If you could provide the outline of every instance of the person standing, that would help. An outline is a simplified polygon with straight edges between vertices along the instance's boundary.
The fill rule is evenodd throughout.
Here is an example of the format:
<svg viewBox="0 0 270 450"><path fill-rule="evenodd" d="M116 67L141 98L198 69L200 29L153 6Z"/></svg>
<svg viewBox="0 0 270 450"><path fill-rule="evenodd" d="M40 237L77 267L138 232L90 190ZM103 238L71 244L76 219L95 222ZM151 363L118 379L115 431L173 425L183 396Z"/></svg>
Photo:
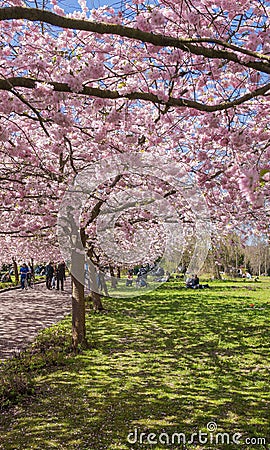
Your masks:
<svg viewBox="0 0 270 450"><path fill-rule="evenodd" d="M52 263L53 262L49 262L46 267L45 269L46 281L46 285L47 289L52 289L52 281L54 273L54 269Z"/></svg>
<svg viewBox="0 0 270 450"><path fill-rule="evenodd" d="M27 280L27 286L31 288L35 287L34 286L34 269L32 265L30 264L32 263L28 263L28 267Z"/></svg>
<svg viewBox="0 0 270 450"><path fill-rule="evenodd" d="M27 267L26 263L23 263L20 269L20 275L21 287L22 289L26 289L26 280L29 272L28 265Z"/></svg>
<svg viewBox="0 0 270 450"><path fill-rule="evenodd" d="M66 280L65 273L65 267L66 269L65 262L63 261L59 263L56 268L56 288L58 291L61 284L61 291L65 290L64 289L64 281Z"/></svg>

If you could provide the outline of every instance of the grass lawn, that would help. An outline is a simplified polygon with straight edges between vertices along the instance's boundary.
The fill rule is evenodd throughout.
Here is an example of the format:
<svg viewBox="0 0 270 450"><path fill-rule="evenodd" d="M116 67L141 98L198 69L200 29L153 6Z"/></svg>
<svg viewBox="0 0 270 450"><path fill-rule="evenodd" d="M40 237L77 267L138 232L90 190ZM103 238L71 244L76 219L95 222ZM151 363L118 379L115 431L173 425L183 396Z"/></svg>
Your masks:
<svg viewBox="0 0 270 450"><path fill-rule="evenodd" d="M0 282L0 290L3 289L11 288L13 287L20 286L20 281L19 284L16 284L15 276L13 275L11 275L11 282ZM43 276L35 275L35 282L45 281L45 277Z"/></svg>
<svg viewBox="0 0 270 450"><path fill-rule="evenodd" d="M270 439L269 370L270 366L269 343L270 281L255 282L236 282L212 282L209 290L186 290L180 282L166 283L153 293L130 299L105 299L104 306L109 310L105 313L98 314L89 309L87 316L87 331L90 348L77 356L71 356L63 360L61 365L54 368L35 370L36 394L25 399L16 405L1 411L1 423L0 448L4 450L56 449L77 450L180 449L270 449ZM185 433L186 446L178 445L177 436L174 445L171 441L173 433ZM192 443L188 443L192 434L200 431L208 434L194 437ZM222 444L222 438L225 442L240 439L240 443ZM219 432L227 433L228 437L216 436ZM69 320L65 319L64 326L70 327ZM265 437L266 443L254 440ZM147 440L159 442L150 445Z"/></svg>

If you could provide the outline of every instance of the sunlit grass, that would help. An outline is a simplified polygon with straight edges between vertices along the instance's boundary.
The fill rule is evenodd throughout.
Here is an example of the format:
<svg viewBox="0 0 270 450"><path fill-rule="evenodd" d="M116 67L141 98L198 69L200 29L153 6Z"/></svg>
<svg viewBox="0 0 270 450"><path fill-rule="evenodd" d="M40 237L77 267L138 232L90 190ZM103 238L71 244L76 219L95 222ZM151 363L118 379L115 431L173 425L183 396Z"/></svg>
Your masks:
<svg viewBox="0 0 270 450"><path fill-rule="evenodd" d="M211 282L211 288L197 291L187 290L178 282L167 283L153 293L134 298L105 300L106 313L98 314L88 309L87 320L87 334L90 348L78 356L69 358L58 370L41 370L36 377L36 396L2 413L2 431L0 441L3 449L56 449L121 450L146 448L165 449L181 449L180 445L165 445L129 444L126 437L137 428L142 433L186 433L187 438L199 430L207 432L207 423L215 421L218 426L218 430L233 434L239 431L245 437L264 437L269 443L269 329L270 321L269 282ZM266 449L270 446L261 445L253 446L233 444L229 446L204 445L197 443L185 446L193 449L220 448Z"/></svg>

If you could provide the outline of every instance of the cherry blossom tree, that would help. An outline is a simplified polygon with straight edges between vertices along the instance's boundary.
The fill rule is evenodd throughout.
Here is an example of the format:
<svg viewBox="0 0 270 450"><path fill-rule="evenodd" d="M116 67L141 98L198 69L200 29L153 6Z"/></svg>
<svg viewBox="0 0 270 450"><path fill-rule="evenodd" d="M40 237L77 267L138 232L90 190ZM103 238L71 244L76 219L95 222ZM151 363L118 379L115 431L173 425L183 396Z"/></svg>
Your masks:
<svg viewBox="0 0 270 450"><path fill-rule="evenodd" d="M17 236L30 242L36 236L43 238L55 234L57 215L65 190L74 177L94 162L113 155L145 152L164 159L168 154L194 177L208 205L217 234L225 234L237 229L247 235L255 231L267 233L269 225L268 215L270 168L269 164L270 142L268 101L270 89L269 75L270 71L269 4L266 0L212 1L184 1L161 0L151 2L139 0L128 1L123 10L105 7L89 11L84 0L79 0L80 10L67 14L55 0L47 9L30 8L22 0L0 1L1 40L0 53L0 141L1 161L0 170L2 203L1 212L3 236ZM88 250L93 258L95 222L106 199L111 193L133 185L130 177L109 180L92 195L82 230ZM180 195L163 181L149 178L135 181L134 186L144 190L154 189L173 203L183 221L190 221L190 211ZM83 291L78 284L74 302L83 310ZM84 341L83 325L75 338L76 342Z"/></svg>

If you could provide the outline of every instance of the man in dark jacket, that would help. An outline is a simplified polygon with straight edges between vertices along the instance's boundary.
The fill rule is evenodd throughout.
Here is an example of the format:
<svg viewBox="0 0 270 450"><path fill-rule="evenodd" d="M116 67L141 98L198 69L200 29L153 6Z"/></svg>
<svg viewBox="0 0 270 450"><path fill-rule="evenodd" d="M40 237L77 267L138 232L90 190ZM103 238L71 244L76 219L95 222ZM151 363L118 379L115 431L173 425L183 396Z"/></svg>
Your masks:
<svg viewBox="0 0 270 450"><path fill-rule="evenodd" d="M66 268L64 260L57 265L56 272L56 280L57 282L56 289L59 290L59 286L61 283L61 289L63 292L64 288L64 280L66 279L65 274L65 268Z"/></svg>
<svg viewBox="0 0 270 450"><path fill-rule="evenodd" d="M46 281L46 285L47 289L51 289L52 287L52 280L54 273L54 269L52 263L53 262L49 262L45 269Z"/></svg>

